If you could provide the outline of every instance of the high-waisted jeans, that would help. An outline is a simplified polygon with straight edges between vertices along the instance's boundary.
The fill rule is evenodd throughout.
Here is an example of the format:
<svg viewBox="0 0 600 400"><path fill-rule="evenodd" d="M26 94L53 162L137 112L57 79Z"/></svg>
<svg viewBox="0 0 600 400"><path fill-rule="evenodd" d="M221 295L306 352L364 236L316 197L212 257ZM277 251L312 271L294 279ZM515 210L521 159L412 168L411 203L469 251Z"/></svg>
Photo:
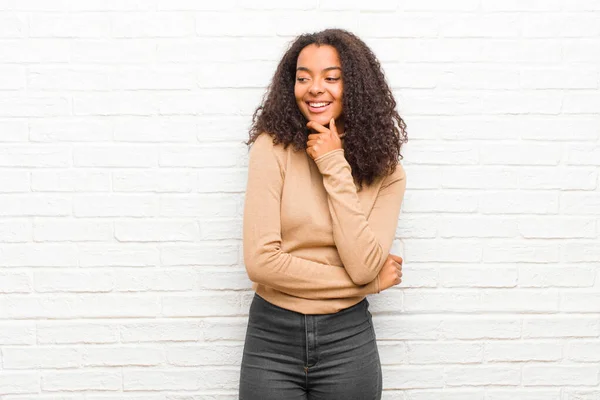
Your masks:
<svg viewBox="0 0 600 400"><path fill-rule="evenodd" d="M381 399L382 385L381 365L368 301L365 299L353 306L334 314L307 315L287 310L272 304L255 294L250 309L241 368L239 392L239 400L364 400Z"/></svg>

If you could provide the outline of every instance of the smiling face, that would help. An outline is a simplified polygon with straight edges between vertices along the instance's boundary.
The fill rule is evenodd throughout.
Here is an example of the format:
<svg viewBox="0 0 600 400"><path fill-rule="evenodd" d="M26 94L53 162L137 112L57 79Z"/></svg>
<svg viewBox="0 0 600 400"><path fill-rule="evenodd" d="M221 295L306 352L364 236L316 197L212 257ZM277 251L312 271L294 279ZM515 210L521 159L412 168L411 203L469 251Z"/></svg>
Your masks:
<svg viewBox="0 0 600 400"><path fill-rule="evenodd" d="M327 127L332 117L335 119L338 131L343 130L342 101L343 87L341 65L337 50L332 46L311 44L302 49L297 60L296 78L294 91L297 104L301 112L307 120L316 122Z"/></svg>

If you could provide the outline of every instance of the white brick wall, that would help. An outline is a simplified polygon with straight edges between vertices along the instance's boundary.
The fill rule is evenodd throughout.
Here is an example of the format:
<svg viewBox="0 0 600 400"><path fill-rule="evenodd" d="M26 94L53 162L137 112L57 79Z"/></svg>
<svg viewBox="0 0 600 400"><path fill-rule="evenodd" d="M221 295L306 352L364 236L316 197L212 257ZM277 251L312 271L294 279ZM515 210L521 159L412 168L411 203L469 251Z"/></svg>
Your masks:
<svg viewBox="0 0 600 400"><path fill-rule="evenodd" d="M245 140L250 119L286 45L298 33L334 26L350 29L360 35L379 56L409 127L404 164L410 178L396 243L406 257L403 285L370 297L384 370L385 400L600 400L600 0L328 0L288 1L96 0L0 0L0 400L234 400L251 291L241 259L241 222L246 174Z"/></svg>

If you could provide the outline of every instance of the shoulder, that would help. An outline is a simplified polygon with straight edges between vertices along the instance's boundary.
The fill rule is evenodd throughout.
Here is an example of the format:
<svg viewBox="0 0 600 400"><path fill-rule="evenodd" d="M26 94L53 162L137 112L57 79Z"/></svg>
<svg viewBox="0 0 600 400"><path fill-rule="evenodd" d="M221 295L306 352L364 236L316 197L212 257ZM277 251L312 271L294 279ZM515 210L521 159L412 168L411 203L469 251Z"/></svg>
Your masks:
<svg viewBox="0 0 600 400"><path fill-rule="evenodd" d="M274 138L270 133L264 132L257 136L251 147L251 151L259 152L263 152L267 151L272 152L281 153L285 152L283 144L278 144L274 143Z"/></svg>
<svg viewBox="0 0 600 400"><path fill-rule="evenodd" d="M250 159L255 161L270 162L277 162L282 168L285 164L286 156L287 152L282 144L275 144L273 136L266 132L262 132L255 140L252 144L250 150Z"/></svg>
<svg viewBox="0 0 600 400"><path fill-rule="evenodd" d="M397 183L395 184L401 183L406 184L406 172L402 165L403 164L398 163L394 171L390 174L384 177L382 184L382 187L384 187Z"/></svg>

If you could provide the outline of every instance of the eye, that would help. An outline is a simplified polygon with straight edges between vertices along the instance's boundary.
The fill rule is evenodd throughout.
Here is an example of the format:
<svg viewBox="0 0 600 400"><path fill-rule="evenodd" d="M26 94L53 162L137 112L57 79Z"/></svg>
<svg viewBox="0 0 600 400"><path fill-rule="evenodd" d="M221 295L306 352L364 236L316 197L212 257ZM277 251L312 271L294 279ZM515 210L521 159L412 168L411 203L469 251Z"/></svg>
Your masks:
<svg viewBox="0 0 600 400"><path fill-rule="evenodd" d="M308 78L300 77L299 77L295 79L299 82L306 82L304 81L308 80Z"/></svg>
<svg viewBox="0 0 600 400"><path fill-rule="evenodd" d="M332 82L337 81L341 78L329 77L327 78L326 79L326 80Z"/></svg>

